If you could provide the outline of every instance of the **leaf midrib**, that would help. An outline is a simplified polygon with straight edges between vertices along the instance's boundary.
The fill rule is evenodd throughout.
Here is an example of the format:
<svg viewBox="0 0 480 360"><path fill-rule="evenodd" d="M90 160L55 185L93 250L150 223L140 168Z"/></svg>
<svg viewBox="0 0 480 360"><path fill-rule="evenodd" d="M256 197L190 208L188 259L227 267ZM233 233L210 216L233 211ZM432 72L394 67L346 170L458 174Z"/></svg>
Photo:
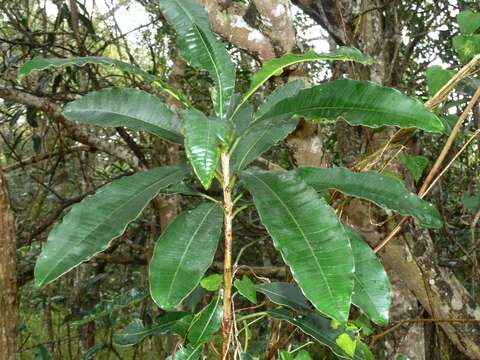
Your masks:
<svg viewBox="0 0 480 360"><path fill-rule="evenodd" d="M175 282L184 259L191 245L193 240L203 226L207 218L214 209L215 211L215 206L212 206L210 210L208 210L204 217L202 219L197 228L190 238L187 244L187 246L181 257L177 267L171 280L167 295L167 302L170 302L170 299L171 293L173 289L173 285Z"/></svg>
<svg viewBox="0 0 480 360"><path fill-rule="evenodd" d="M249 174L257 179L266 186L266 187L278 200L288 213L302 235L309 248L309 249L313 256L322 277L325 282L327 288L330 295L330 297L333 301L338 312L344 312L339 309L338 302L335 296L333 296L333 292L320 264L318 259L311 245L309 240L301 228L299 224L296 219L282 200L276 193L274 190L269 187L267 183L265 183L262 179L258 177L253 174Z"/></svg>
<svg viewBox="0 0 480 360"><path fill-rule="evenodd" d="M157 180L154 184L150 185L146 188L137 193L136 198L148 191L155 186L160 182L164 181L180 172L180 170L175 170L173 173L161 179ZM58 266L60 264L70 255L67 251L51 268L44 277L44 281L41 282L41 285L45 284L46 279L51 275ZM108 215L107 220L110 220L112 216L118 212L122 211L123 204L133 201L130 199L117 208L112 212ZM99 227L103 226L104 222L97 224L88 234L84 239L88 237L93 233L98 230ZM80 262L82 263L89 260L103 250L99 250L93 254L89 257ZM131 221L124 226L120 234L123 233ZM64 274L77 265L74 265L61 274ZM110 241L114 239L120 235L118 235L113 237ZM142 212L145 207L139 211ZM82 240L81 243L82 243L86 240ZM147 202L145 206L149 203Z"/></svg>

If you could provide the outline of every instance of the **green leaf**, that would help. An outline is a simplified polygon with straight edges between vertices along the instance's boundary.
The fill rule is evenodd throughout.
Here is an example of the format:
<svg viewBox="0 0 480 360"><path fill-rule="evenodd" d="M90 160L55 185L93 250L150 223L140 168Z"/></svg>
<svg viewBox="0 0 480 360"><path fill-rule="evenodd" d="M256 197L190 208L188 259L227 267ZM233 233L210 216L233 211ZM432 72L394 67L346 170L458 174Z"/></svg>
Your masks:
<svg viewBox="0 0 480 360"><path fill-rule="evenodd" d="M262 103L257 110L255 114L255 119L261 118L265 114L269 111L277 104L281 101L287 98L297 95L299 91L304 88L304 82L301 80L294 80L284 85L279 87L272 92Z"/></svg>
<svg viewBox="0 0 480 360"><path fill-rule="evenodd" d="M148 294L144 289L137 288L133 288L119 295L112 299L106 300L101 301L94 306L94 308L85 315L79 320L74 322L73 325L77 326L82 325L86 323L106 316L114 312L134 304L146 298Z"/></svg>
<svg viewBox="0 0 480 360"><path fill-rule="evenodd" d="M268 121L256 122L251 125L240 138L237 145L234 149L231 155L231 161L233 172L236 173L245 168L248 164L270 148L272 146L286 137L297 127L297 122L290 120L277 121L279 122Z"/></svg>
<svg viewBox="0 0 480 360"><path fill-rule="evenodd" d="M292 354L291 354L287 351L282 351L280 355L280 360L295 360Z"/></svg>
<svg viewBox="0 0 480 360"><path fill-rule="evenodd" d="M164 334L171 330L174 325L182 318L190 314L186 312L168 312L156 319L154 323L145 327L140 319L135 319L119 333L114 335L114 342L120 346L132 346L138 344L146 337L153 335L159 335Z"/></svg>
<svg viewBox="0 0 480 360"><path fill-rule="evenodd" d="M191 211L180 214L166 229L157 241L155 246L154 253L149 266L149 279L151 296L159 307L168 309L177 306L195 289L212 262L216 251L223 223L223 210L217 203L205 203Z"/></svg>
<svg viewBox="0 0 480 360"><path fill-rule="evenodd" d="M353 229L346 227L347 235L348 233L355 261L354 288L352 299L352 303L359 307L372 321L381 326L388 326L389 316L389 310L392 299L392 292L388 276L383 266L371 248Z"/></svg>
<svg viewBox="0 0 480 360"><path fill-rule="evenodd" d="M208 15L201 6L190 0L160 0L159 3L161 11L169 23L174 27L180 38L179 49L183 58L195 68L207 71L216 83L216 89L213 95L213 100L216 112L220 119L225 119L234 92L235 82L235 69L228 53L222 43L218 41L209 29Z"/></svg>
<svg viewBox="0 0 480 360"><path fill-rule="evenodd" d="M68 119L85 124L90 124L105 127L115 127L122 126L136 130L143 130L175 143L181 143L183 139L180 133L180 125L176 117L160 99L146 92L140 90L128 88L109 88L98 91L92 92L82 97L67 104L64 109L64 114Z"/></svg>
<svg viewBox="0 0 480 360"><path fill-rule="evenodd" d="M480 195L473 195L463 194L461 198L461 202L464 207L468 210L475 212L480 211Z"/></svg>
<svg viewBox="0 0 480 360"><path fill-rule="evenodd" d="M322 120L333 121L338 118L342 118L352 125L361 125L376 128L388 125L404 128L417 128L432 132L441 133L444 129L441 120L416 99L408 97L395 89L383 87L372 82L343 79L325 83L300 91L297 95L286 99L280 102L257 121L263 121L267 119L273 119L298 116L302 116L312 120L318 121Z"/></svg>
<svg viewBox="0 0 480 360"><path fill-rule="evenodd" d="M274 303L280 305L289 307L294 310L301 311L310 310L311 308L308 303L306 299L298 286L289 283L283 282L274 282L270 283L258 284L257 283L256 288L257 291L266 295L269 300Z"/></svg>
<svg viewBox="0 0 480 360"><path fill-rule="evenodd" d="M35 359L36 360L52 360L53 358L50 352L42 345L38 345L36 350Z"/></svg>
<svg viewBox="0 0 480 360"><path fill-rule="evenodd" d="M253 104L247 103L239 110L232 119L232 124L233 122L235 130L234 133L234 137L240 136L250 125L253 120Z"/></svg>
<svg viewBox="0 0 480 360"><path fill-rule="evenodd" d="M427 68L426 75L427 86L428 92L431 97L435 95L455 74L456 72L452 70L446 70L438 65L434 65Z"/></svg>
<svg viewBox="0 0 480 360"><path fill-rule="evenodd" d="M18 80L20 81L34 71L39 71L47 69L73 65L78 66L83 66L89 64L101 65L107 67L114 67L123 72L138 76L159 86L162 90L181 102L188 103L185 96L181 94L175 89L166 83L159 77L149 73L128 63L118 60L109 58L93 56L89 56L87 57L55 58L45 58L37 57L30 60L23 64L18 73Z"/></svg>
<svg viewBox="0 0 480 360"><path fill-rule="evenodd" d="M187 155L198 178L206 190L209 188L217 169L220 157L220 145L225 142L227 132L226 123L210 119L200 112L196 110L184 113L185 145Z"/></svg>
<svg viewBox="0 0 480 360"><path fill-rule="evenodd" d="M202 344L196 346L195 347L190 345L185 346L181 346L175 353L175 357L170 356L166 359L169 360L195 360L200 359L200 355L202 350Z"/></svg>
<svg viewBox="0 0 480 360"><path fill-rule="evenodd" d="M372 202L383 208L391 209L405 216L412 216L423 226L429 228L440 228L443 224L439 213L431 204L421 199L414 194L409 192L400 182L387 176L384 176L374 171L369 171L357 173L341 167L324 169L320 168L310 168L306 167L294 170L300 177L317 191L322 191L326 189L335 189L347 195L367 200Z"/></svg>
<svg viewBox="0 0 480 360"><path fill-rule="evenodd" d="M252 195L261 220L272 237L275 246L280 252L286 264L290 267L293 276L305 295L320 312L342 322L347 321L350 307L350 299L353 288L353 257L348 238L333 209L329 207L321 197L298 176L294 172L282 173L267 172L256 170L242 172L241 179Z"/></svg>
<svg viewBox="0 0 480 360"><path fill-rule="evenodd" d="M480 35L474 34L476 35L457 35L452 38L453 46L456 50L462 63L466 63L472 59L475 55L480 53Z"/></svg>
<svg viewBox="0 0 480 360"><path fill-rule="evenodd" d="M339 357L343 358L359 360L373 359L373 356L366 346L357 346L361 343L357 338L357 345L354 356L350 356L344 349L337 344L337 340L342 334L346 333L352 340L356 340L356 334L352 331L348 330L345 326L339 324L336 328L332 327L330 320L316 313L311 313L305 316L300 316L296 317L292 316L290 312L284 309L276 309L268 311L268 314L275 319L286 321L297 327L302 331L313 338L321 344L331 349L333 353Z"/></svg>
<svg viewBox="0 0 480 360"><path fill-rule="evenodd" d="M295 360L312 360L311 356L310 355L307 351L303 350L301 350L295 358Z"/></svg>
<svg viewBox="0 0 480 360"><path fill-rule="evenodd" d="M187 338L192 344L196 345L204 343L209 341L210 337L216 333L220 328L223 313L221 303L221 298L218 296L212 300L210 304L205 307L202 311L195 316L189 329Z"/></svg>
<svg viewBox="0 0 480 360"><path fill-rule="evenodd" d="M472 34L480 27L480 12L473 12L469 10L465 10L460 12L457 16L457 19L461 33L465 35Z"/></svg>
<svg viewBox="0 0 480 360"><path fill-rule="evenodd" d="M97 345L94 345L83 354L82 355L80 359L81 360L90 360L95 359L96 356L105 349L105 347L101 347Z"/></svg>
<svg viewBox="0 0 480 360"><path fill-rule="evenodd" d="M208 276L200 281L200 285L205 289L209 291L217 291L221 286L223 282L223 276L219 274L213 274Z"/></svg>
<svg viewBox="0 0 480 360"><path fill-rule="evenodd" d="M163 189L174 183L181 181L189 172L188 167L184 166L167 167L157 168L113 181L102 188L95 194L86 198L80 203L75 205L63 219L50 233L35 266L35 281L37 286L41 287L55 280L81 263L90 259L100 252L108 248L111 241L122 234L129 223L136 219L151 200Z"/></svg>
<svg viewBox="0 0 480 360"><path fill-rule="evenodd" d="M419 156L405 154L401 154L399 158L400 162L408 169L412 176L415 182L419 181L426 167L428 166L429 162L428 158L423 156Z"/></svg>
<svg viewBox="0 0 480 360"><path fill-rule="evenodd" d="M355 61L364 64L372 64L373 60L369 57L363 54L355 48L341 47L331 53L316 53L315 51L311 50L304 54L298 54L288 53L279 58L277 58L265 63L259 71L254 74L250 87L247 91L241 103L242 104L249 98L267 81L272 77L280 75L284 68L303 62L318 61Z"/></svg>
<svg viewBox="0 0 480 360"><path fill-rule="evenodd" d="M173 326L171 330L172 332L173 333L179 336L183 339L186 339L188 331L190 327L194 317L193 314L190 314L184 317L183 317L176 322Z"/></svg>
<svg viewBox="0 0 480 360"><path fill-rule="evenodd" d="M235 288L239 291L240 294L254 304L257 304L257 300L255 284L252 282L248 276L244 275L242 279L241 280L235 279L234 284Z"/></svg>
<svg viewBox="0 0 480 360"><path fill-rule="evenodd" d="M342 333L336 340L337 345L344 350L345 353L351 357L353 357L355 353L356 347L356 341L351 338L347 333Z"/></svg>

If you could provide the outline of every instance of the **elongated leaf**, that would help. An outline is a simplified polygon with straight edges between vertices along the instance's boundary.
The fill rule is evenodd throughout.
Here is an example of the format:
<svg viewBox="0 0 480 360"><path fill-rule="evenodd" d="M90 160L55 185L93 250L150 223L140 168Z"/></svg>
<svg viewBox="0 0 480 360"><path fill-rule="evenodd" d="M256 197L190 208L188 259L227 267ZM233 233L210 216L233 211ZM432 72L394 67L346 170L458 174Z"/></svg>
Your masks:
<svg viewBox="0 0 480 360"><path fill-rule="evenodd" d="M218 166L220 155L220 150L219 146L224 143L227 132L226 123L209 119L202 113L196 110L184 113L185 144L186 152L196 174L205 189L209 188Z"/></svg>
<svg viewBox="0 0 480 360"><path fill-rule="evenodd" d="M169 312L156 319L154 323L145 327L140 319L135 319L119 333L114 335L114 340L117 345L122 346L132 346L141 342L145 337L153 335L160 335L166 333L182 318L190 314L186 312Z"/></svg>
<svg viewBox="0 0 480 360"><path fill-rule="evenodd" d="M148 131L153 134L175 143L181 143L183 139L180 133L180 125L176 117L160 99L150 94L140 90L127 88L108 88L96 92L92 92L74 101L67 104L64 110L64 115L71 120L86 124L91 124L104 127L112 127L123 126L131 129Z"/></svg>
<svg viewBox="0 0 480 360"><path fill-rule="evenodd" d="M102 301L96 304L94 308L90 311L80 320L73 323L75 325L81 325L93 320L96 320L117 311L134 304L144 299L148 294L144 289L137 288L133 288L112 299Z"/></svg>
<svg viewBox="0 0 480 360"><path fill-rule="evenodd" d="M269 300L276 304L289 307L294 310L301 311L310 310L311 308L308 303L306 299L298 286L289 283L283 282L275 282L271 283L257 284L256 286L256 290L261 293L267 296Z"/></svg>
<svg viewBox="0 0 480 360"><path fill-rule="evenodd" d="M294 317L286 309L277 309L268 311L268 314L275 319L286 321L297 327L305 333L309 335L323 345L326 346L332 350L334 354L341 358L360 360L366 360L373 359L373 356L366 346L356 346L354 355L350 356L339 344L337 340L343 336L347 335L353 341L357 340L357 345L360 341L356 338L356 334L352 331L350 331L341 324L332 325L332 321L316 313L312 313L305 316Z"/></svg>
<svg viewBox="0 0 480 360"><path fill-rule="evenodd" d="M355 282L352 303L362 309L369 318L377 324L383 326L388 325L389 317L389 310L391 303L392 296L390 283L387 275L381 263L373 251L357 233L350 228L346 227L347 234L348 234L353 251L355 262L355 269L354 278Z"/></svg>
<svg viewBox="0 0 480 360"><path fill-rule="evenodd" d="M289 120L285 120L283 121L268 121L256 122L249 127L241 137L238 144L233 151L231 155L231 160L233 171L237 172L245 168L248 164L270 148L276 143L287 137L297 126L297 121Z"/></svg>
<svg viewBox="0 0 480 360"><path fill-rule="evenodd" d="M281 101L287 98L297 95L299 91L304 88L304 82L301 80L294 80L284 85L279 87L272 92L258 108L255 114L255 119L261 118L265 114L269 112L273 107Z"/></svg>
<svg viewBox="0 0 480 360"><path fill-rule="evenodd" d="M388 176L384 176L376 172L371 171L356 173L344 168L332 168L326 169L305 167L294 171L306 182L318 191L329 189L335 189L345 194L371 201L381 207L393 210L403 215L414 217L421 225L430 228L438 228L442 226L442 220L437 210L429 203L421 199L414 194L410 192L398 181Z"/></svg>
<svg viewBox="0 0 480 360"><path fill-rule="evenodd" d="M237 172L246 167L249 163L268 150L271 146L285 138L296 128L297 122L287 118L283 121L276 120L276 121L253 122L245 131L241 136L237 145L231 155L231 160L233 171ZM267 97L255 114L255 118L259 118L279 102L284 99L295 95L305 86L301 80L296 80L278 88ZM238 116L246 106L244 105L237 115Z"/></svg>
<svg viewBox="0 0 480 360"><path fill-rule="evenodd" d="M291 269L293 276L305 295L319 311L344 323L348 318L350 306L350 299L353 288L353 257L348 238L333 209L329 207L321 197L298 176L294 173L276 173L254 170L242 172L241 179L252 195L261 220L272 237L275 247L280 251L285 262Z"/></svg>
<svg viewBox="0 0 480 360"><path fill-rule="evenodd" d="M218 296L212 300L200 313L195 316L189 329L187 338L194 346L200 344L207 342L211 336L215 334L220 328L223 313L221 305L221 298Z"/></svg>
<svg viewBox="0 0 480 360"><path fill-rule="evenodd" d="M222 209L219 205L211 203L204 203L194 210L181 214L170 224L157 241L152 259L149 266L149 274L150 290L153 300L162 308L171 308L176 306L194 290L213 261L221 231L223 220L223 214Z"/></svg>
<svg viewBox="0 0 480 360"><path fill-rule="evenodd" d="M312 120L322 120L333 121L338 118L342 118L352 125L361 125L376 128L388 125L404 128L417 128L432 132L441 133L444 129L440 119L417 100L409 97L392 88L388 88L366 81L359 81L343 79L326 83L303 90L296 95L280 102L258 120L272 119L298 116L302 116Z"/></svg>
<svg viewBox="0 0 480 360"><path fill-rule="evenodd" d="M234 90L235 84L235 69L228 53L225 48L215 37L210 31L209 26L208 15L201 6L190 0L160 0L159 3L161 11L167 20L176 30L180 38L179 48L183 58L195 68L207 71L214 80L216 84L216 90L213 95L213 100L217 114L221 119L225 119Z"/></svg>
<svg viewBox="0 0 480 360"><path fill-rule="evenodd" d="M94 56L89 56L85 57L57 58L45 58L37 57L27 61L23 64L18 73L18 78L20 81L34 71L39 71L47 69L73 65L78 66L83 66L89 64L101 65L107 67L113 67L123 72L138 76L148 81L152 82L174 98L184 103L188 103L185 96L181 94L175 89L163 81L160 77L156 76L128 63L118 60L109 58Z"/></svg>
<svg viewBox="0 0 480 360"><path fill-rule="evenodd" d="M317 53L312 50L304 54L298 54L288 53L279 58L274 59L264 64L260 70L253 76L252 82L250 87L245 94L244 102L263 85L267 81L272 77L278 75L285 68L302 62L319 61L353 61L365 64L372 64L373 60L369 57L363 54L355 48L341 47L340 48L330 53Z"/></svg>
<svg viewBox="0 0 480 360"><path fill-rule="evenodd" d="M108 248L111 241L122 234L129 223L137 218L149 202L163 189L176 182L180 181L189 171L186 166L175 166L158 168L143 172L116 180L100 189L95 195L86 198L81 202L72 207L71 211L64 217L63 221L50 232L47 242L44 246L35 266L35 281L37 286L43 286L51 282L83 262L88 260L100 252Z"/></svg>

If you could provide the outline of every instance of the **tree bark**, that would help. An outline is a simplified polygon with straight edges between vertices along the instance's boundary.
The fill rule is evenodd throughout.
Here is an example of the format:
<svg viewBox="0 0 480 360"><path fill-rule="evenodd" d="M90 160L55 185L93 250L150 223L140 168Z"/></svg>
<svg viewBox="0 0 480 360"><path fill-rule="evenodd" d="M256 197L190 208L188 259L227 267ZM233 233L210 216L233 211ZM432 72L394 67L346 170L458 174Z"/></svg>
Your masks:
<svg viewBox="0 0 480 360"><path fill-rule="evenodd" d="M18 294L16 272L16 253L15 230L14 218L10 205L6 180L0 169L0 360L11 360L15 359L16 347L16 328L18 317Z"/></svg>

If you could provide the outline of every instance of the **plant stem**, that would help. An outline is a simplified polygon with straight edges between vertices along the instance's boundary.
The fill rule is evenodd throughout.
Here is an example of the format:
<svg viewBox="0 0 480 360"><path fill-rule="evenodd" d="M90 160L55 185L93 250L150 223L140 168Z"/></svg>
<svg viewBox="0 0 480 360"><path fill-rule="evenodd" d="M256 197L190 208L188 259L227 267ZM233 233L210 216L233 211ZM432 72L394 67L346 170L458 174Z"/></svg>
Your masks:
<svg viewBox="0 0 480 360"><path fill-rule="evenodd" d="M224 278L223 311L222 334L223 341L222 350L222 360L229 360L229 349L232 326L232 256L233 230L232 224L234 216L233 215L233 210L232 191L233 183L230 177L230 160L227 152L222 152L221 156L222 176L222 183L224 203Z"/></svg>

